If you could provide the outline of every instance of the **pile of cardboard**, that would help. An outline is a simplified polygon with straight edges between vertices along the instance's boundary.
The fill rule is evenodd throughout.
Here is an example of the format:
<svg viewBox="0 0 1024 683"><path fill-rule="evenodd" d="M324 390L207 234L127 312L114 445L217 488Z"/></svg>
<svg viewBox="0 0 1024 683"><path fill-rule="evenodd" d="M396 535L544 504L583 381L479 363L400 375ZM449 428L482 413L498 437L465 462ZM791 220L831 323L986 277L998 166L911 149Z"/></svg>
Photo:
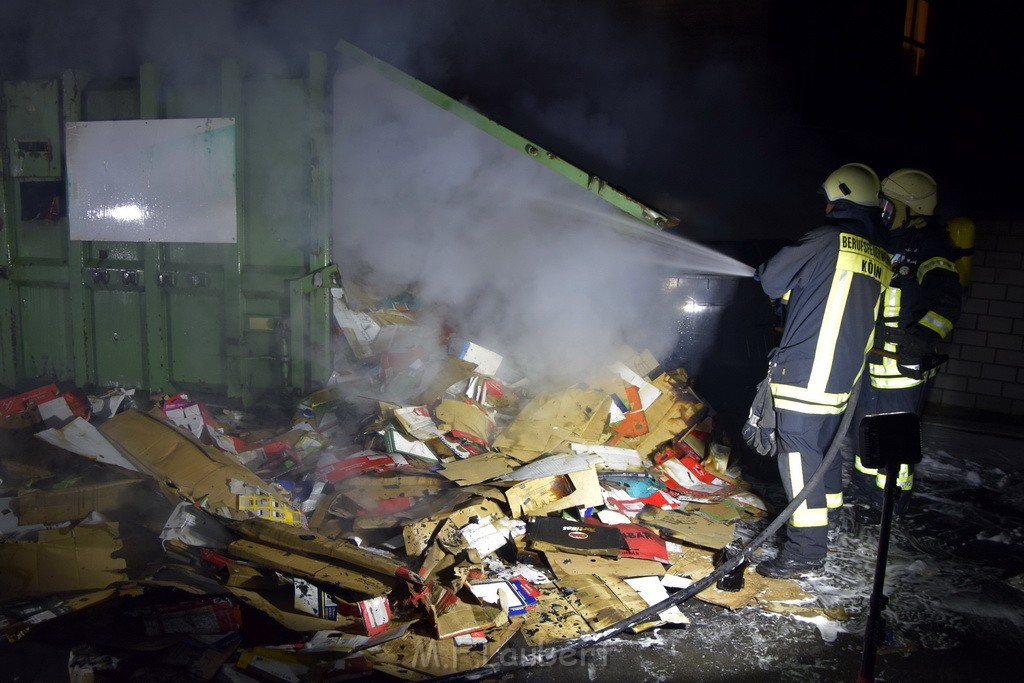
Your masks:
<svg viewBox="0 0 1024 683"><path fill-rule="evenodd" d="M712 572L716 556L736 538L736 522L766 514L764 505L743 481L726 444L715 438L714 412L695 393L684 370L664 371L648 353L632 355L573 386L537 393L524 379L501 375L502 356L473 342L454 340L428 373L412 353L376 365L376 371L416 393L415 402L378 401L354 428L342 381L302 399L287 424L260 424L244 411L217 408L184 395L138 398L129 390L91 397L50 386L0 402L7 437L0 505L0 628L12 642L49 621L90 617L89 637L72 649L71 675L102 677L104 671L142 670L153 679L170 671L177 680L209 680L226 669L259 680L319 680L374 671L413 681L482 666L515 637L526 647L554 644L616 624ZM792 582L767 580L748 570L743 591L704 590L698 598L730 608L811 599ZM381 360L365 324L351 348ZM675 607L634 630L688 621ZM387 325L405 325L398 314Z"/></svg>

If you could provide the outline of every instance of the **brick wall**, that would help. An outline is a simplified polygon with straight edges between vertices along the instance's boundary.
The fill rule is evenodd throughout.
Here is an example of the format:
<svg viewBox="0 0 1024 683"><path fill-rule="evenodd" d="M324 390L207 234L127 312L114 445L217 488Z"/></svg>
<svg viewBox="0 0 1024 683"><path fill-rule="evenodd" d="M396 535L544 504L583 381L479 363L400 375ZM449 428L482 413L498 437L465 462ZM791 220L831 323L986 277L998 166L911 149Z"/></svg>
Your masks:
<svg viewBox="0 0 1024 683"><path fill-rule="evenodd" d="M951 358L937 376L928 396L929 403L945 407L1011 416L1024 416L1024 221L978 221L971 281L966 289L963 313L950 339L940 350Z"/></svg>

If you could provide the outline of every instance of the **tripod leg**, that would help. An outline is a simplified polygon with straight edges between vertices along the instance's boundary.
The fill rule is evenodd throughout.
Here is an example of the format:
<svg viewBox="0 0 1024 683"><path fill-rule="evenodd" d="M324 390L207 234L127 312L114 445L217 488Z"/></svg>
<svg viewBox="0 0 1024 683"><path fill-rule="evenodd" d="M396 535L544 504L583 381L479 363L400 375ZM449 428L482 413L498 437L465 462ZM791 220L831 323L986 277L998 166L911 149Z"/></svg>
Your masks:
<svg viewBox="0 0 1024 683"><path fill-rule="evenodd" d="M885 575L897 484L896 472L887 475L883 496L878 547L872 592L869 604L869 612L865 632L865 639L860 672L857 679L858 683L866 683L874 680L875 663L881 624L881 611L885 607L886 597L883 592ZM887 470L894 469L890 466Z"/></svg>

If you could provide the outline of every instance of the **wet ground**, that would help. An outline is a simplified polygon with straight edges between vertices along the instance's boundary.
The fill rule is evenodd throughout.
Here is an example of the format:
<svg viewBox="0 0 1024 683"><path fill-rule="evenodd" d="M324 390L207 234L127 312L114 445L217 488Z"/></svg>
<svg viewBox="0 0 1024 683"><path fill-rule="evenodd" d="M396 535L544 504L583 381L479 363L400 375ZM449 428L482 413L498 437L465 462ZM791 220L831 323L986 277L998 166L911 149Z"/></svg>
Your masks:
<svg viewBox="0 0 1024 683"><path fill-rule="evenodd" d="M982 425L927 419L922 427L923 461L917 468L914 501L906 516L894 524L884 585L889 604L883 613L886 627L875 661L876 681L947 681L1019 679L1024 640L1024 584L1007 581L1024 573L1024 433ZM515 681L545 681L556 676L563 681L856 681L862 665L865 629L879 540L878 526L865 523L865 508L851 504L843 510L848 529L831 547L825 571L820 576L798 580L825 607L844 607L847 621L805 620L747 608L733 612L691 599L682 606L692 625L610 639L560 666L520 670L513 675ZM759 484L768 499L781 504L781 488L767 479ZM776 549L772 541L763 546L766 557Z"/></svg>
<svg viewBox="0 0 1024 683"><path fill-rule="evenodd" d="M909 513L893 527L885 584L888 605L884 612L886 629L874 664L877 681L955 681L1018 677L1019 659L1024 647L1024 585L1010 581L1024 571L1024 431L930 417L922 426L923 460L917 469L914 499ZM511 682L576 681L855 681L861 669L865 628L878 544L878 526L865 522L864 508L849 504L844 511L846 531L832 545L824 573L798 580L826 608L843 607L848 617L845 621L811 620L772 614L753 607L730 611L691 598L680 607L692 624L612 638L543 666L509 669L503 679ZM67 648L32 636L15 644L0 645L0 680L40 683L67 680ZM744 475L767 500L782 507L781 486L754 462ZM743 533L751 539L768 520L745 527ZM778 544L771 540L762 547L767 558ZM254 680L244 676L217 680Z"/></svg>

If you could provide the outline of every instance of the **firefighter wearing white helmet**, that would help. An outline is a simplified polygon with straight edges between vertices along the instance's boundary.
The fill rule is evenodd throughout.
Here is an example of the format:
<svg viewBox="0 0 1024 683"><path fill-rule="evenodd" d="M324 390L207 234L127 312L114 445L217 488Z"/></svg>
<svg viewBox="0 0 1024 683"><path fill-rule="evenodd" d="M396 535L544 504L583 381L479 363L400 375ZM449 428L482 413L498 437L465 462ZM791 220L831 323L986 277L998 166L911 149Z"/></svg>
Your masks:
<svg viewBox="0 0 1024 683"><path fill-rule="evenodd" d="M919 170L906 168L895 171L884 179L880 185L884 201L891 202L896 210L891 226L898 227L904 224L908 217L908 213L919 216L933 216L937 203L937 185L931 175Z"/></svg>
<svg viewBox="0 0 1024 683"><path fill-rule="evenodd" d="M852 391L863 370L867 351L871 348L881 293L891 277L889 254L878 244L884 233L879 210L879 179L870 166L853 162L837 169L823 182L821 190L827 200L824 225L810 231L794 245L785 247L757 269L756 277L771 300L788 299L780 345L773 353L769 366L770 387L775 409L778 466L786 493L792 500L817 470L836 435ZM842 460L836 459L821 484L816 485L788 521L786 543L776 557L757 565L758 573L775 578L788 578L822 568L827 553L828 510L842 505Z"/></svg>
<svg viewBox="0 0 1024 683"><path fill-rule="evenodd" d="M831 173L822 184L822 192L830 202L836 202L842 200L848 201L858 205L872 208L879 207L880 195L880 185L877 174L868 166L858 163L851 163L840 167Z"/></svg>
<svg viewBox="0 0 1024 683"><path fill-rule="evenodd" d="M937 201L937 185L931 175L918 169L904 168L893 172L881 182L883 219L891 229L886 236L885 245L892 258L893 277L883 296L883 305L875 336L875 346L881 353L870 353L868 365L870 380L863 389L852 424L857 425L862 415L896 412L921 413L928 380L935 376L936 344L949 337L961 311L962 289L955 261L957 253L944 225L934 217ZM856 454L851 479L856 491L880 510L886 475L865 466ZM913 468L904 464L897 475L898 493L895 511L899 516L907 510L913 483ZM852 434L849 444L858 443Z"/></svg>

